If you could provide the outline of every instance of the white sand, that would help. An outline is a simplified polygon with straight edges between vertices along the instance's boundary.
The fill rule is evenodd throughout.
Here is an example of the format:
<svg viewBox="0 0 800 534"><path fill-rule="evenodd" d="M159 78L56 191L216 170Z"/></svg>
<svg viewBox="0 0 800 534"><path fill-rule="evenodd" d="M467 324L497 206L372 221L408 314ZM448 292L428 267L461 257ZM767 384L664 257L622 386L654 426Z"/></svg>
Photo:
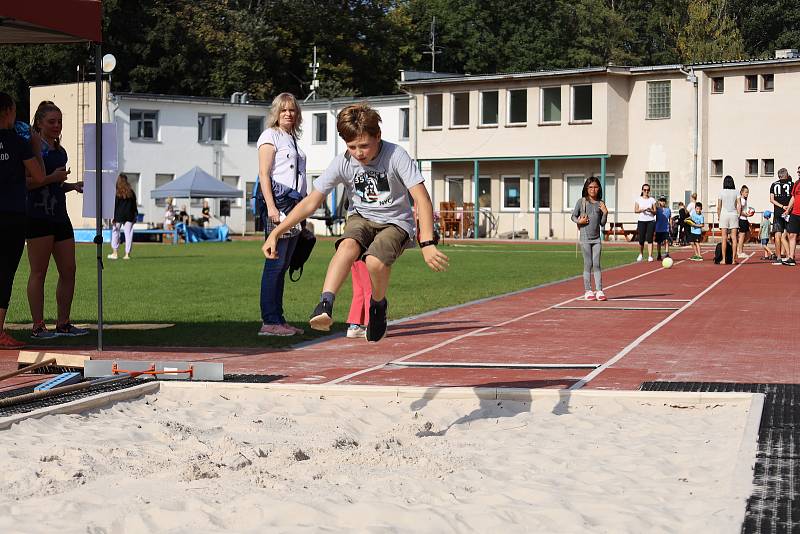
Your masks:
<svg viewBox="0 0 800 534"><path fill-rule="evenodd" d="M696 404L650 399L573 396L568 405L537 397L531 402L434 398L430 400L381 396L362 398L248 389L193 389L164 387L158 394L83 415L58 415L21 422L0 434L0 533L71 532L102 533L179 532L493 532L739 532L751 486L736 467L750 403L744 399Z"/></svg>

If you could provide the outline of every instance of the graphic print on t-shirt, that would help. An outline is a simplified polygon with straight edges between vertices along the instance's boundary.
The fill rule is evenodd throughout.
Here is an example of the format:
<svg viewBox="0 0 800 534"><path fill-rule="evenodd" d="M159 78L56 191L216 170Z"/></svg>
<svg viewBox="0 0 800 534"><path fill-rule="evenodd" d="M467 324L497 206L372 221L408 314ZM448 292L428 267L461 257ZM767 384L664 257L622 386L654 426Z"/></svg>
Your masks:
<svg viewBox="0 0 800 534"><path fill-rule="evenodd" d="M787 204L791 198L791 194L793 183L791 179L784 181L780 180L773 182L770 191L774 196L775 200L783 204Z"/></svg>
<svg viewBox="0 0 800 534"><path fill-rule="evenodd" d="M387 173L381 171L360 169L356 171L353 181L356 194L366 203L378 203L382 205L387 204L392 202L389 183Z"/></svg>

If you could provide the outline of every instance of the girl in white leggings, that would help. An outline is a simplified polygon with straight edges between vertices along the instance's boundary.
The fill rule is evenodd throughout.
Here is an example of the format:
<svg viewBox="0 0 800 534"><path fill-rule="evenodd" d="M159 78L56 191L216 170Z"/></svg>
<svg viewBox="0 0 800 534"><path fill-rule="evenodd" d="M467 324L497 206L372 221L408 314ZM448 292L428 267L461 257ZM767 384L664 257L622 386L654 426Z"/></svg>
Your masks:
<svg viewBox="0 0 800 534"><path fill-rule="evenodd" d="M120 244L120 230L125 234L125 254L124 259L130 259L130 254L133 238L133 226L138 214L136 196L128 182L127 176L121 172L118 178L116 186L115 211L112 232L112 240L111 244L113 252L107 257L110 259L117 259L118 255L117 251Z"/></svg>
<svg viewBox="0 0 800 534"><path fill-rule="evenodd" d="M602 244L602 229L607 220L608 210L602 199L602 189L599 179L590 176L586 181L583 187L582 196L576 204L571 216L572 221L578 225L579 231L579 242L583 251L584 267L583 276L585 293L584 299L606 301L607 299L602 289L602 283L600 259ZM592 274L594 277L596 292L591 291L591 278Z"/></svg>

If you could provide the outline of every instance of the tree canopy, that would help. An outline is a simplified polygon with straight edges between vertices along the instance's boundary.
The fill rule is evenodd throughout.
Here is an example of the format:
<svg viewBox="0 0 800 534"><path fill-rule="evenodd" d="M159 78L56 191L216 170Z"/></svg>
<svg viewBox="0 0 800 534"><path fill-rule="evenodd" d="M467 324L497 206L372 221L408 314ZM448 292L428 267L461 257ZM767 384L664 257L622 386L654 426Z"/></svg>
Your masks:
<svg viewBox="0 0 800 534"><path fill-rule="evenodd" d="M313 47L317 47L320 86L317 93L322 97L394 94L400 69L430 70L431 60L428 50L432 20L436 17L436 71L467 73L507 72L592 66L685 63L771 56L775 48L800 48L800 3L790 0L304 0L104 0L104 50L118 57L111 88L116 91L126 91L224 97L235 91L246 91L255 99L269 99L282 90L304 97L308 94ZM11 93L19 103L20 115L27 116L28 86L71 82L92 71L92 47L85 45L0 46L0 90Z"/></svg>

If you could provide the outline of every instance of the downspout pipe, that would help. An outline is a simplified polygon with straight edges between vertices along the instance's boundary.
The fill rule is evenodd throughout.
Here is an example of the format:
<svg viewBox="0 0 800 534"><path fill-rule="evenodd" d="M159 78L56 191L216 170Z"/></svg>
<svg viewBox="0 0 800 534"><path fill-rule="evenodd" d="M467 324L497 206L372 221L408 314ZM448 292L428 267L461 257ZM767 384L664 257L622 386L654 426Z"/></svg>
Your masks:
<svg viewBox="0 0 800 534"><path fill-rule="evenodd" d="M692 192L698 194L698 173L699 167L698 163L699 143L699 89L698 78L692 66L679 66L680 72L686 76L686 81L692 83L694 88L693 113L693 173Z"/></svg>

